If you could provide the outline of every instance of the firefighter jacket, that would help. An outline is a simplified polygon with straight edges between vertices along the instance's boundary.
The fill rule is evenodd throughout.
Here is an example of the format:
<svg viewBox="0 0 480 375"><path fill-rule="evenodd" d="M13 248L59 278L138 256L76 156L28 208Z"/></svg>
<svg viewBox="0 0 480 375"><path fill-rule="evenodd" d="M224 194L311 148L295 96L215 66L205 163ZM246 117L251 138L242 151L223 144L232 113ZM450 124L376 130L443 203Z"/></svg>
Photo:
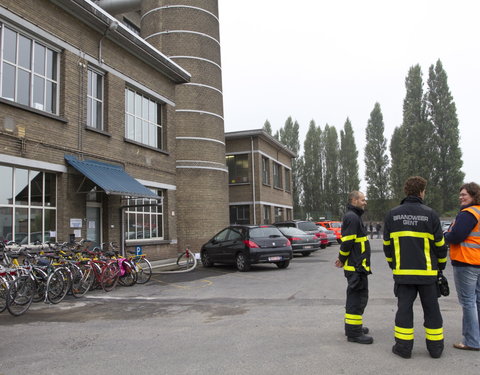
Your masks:
<svg viewBox="0 0 480 375"><path fill-rule="evenodd" d="M467 238L460 243L456 244L450 244L450 256L452 261L456 261L472 265L480 265L480 205L473 205L462 209L462 212L468 212L472 214L475 218L477 222L470 233ZM452 228L453 231L456 228Z"/></svg>
<svg viewBox="0 0 480 375"><path fill-rule="evenodd" d="M364 212L362 209L348 204L346 213L344 216L341 229L342 241L339 254L339 259L344 265L344 272L360 272L369 274L371 273L370 264L370 257L371 253L370 244L368 240L366 229L361 218Z"/></svg>
<svg viewBox="0 0 480 375"><path fill-rule="evenodd" d="M384 252L388 263L393 272L394 281L399 284L431 284L437 280L438 270L444 270L446 263L447 248L443 235L439 218L435 211L425 205L420 197L408 196L402 201L401 205L391 210L385 218L384 235Z"/></svg>

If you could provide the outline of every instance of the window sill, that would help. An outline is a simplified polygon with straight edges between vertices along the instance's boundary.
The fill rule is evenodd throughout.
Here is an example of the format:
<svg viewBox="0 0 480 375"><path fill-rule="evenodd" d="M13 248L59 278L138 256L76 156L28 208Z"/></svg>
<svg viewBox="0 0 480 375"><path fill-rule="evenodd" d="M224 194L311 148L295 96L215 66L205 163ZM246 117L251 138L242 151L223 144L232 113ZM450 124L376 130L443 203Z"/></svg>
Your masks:
<svg viewBox="0 0 480 375"><path fill-rule="evenodd" d="M103 135L109 137L111 137L111 134L103 130L102 130L88 126L87 126L84 128L88 131L89 131Z"/></svg>
<svg viewBox="0 0 480 375"><path fill-rule="evenodd" d="M272 185L268 183L263 183L262 182L263 186L270 187L271 189Z"/></svg>
<svg viewBox="0 0 480 375"><path fill-rule="evenodd" d="M284 189L281 187L274 186L274 189L283 191Z"/></svg>
<svg viewBox="0 0 480 375"><path fill-rule="evenodd" d="M250 185L250 183L248 182L241 182L237 183L229 183L229 186L233 186L246 185Z"/></svg>
<svg viewBox="0 0 480 375"><path fill-rule="evenodd" d="M2 98L0 98L0 103L4 104L20 109L33 113L37 114L41 116L57 120L63 123L68 123L68 120L64 117L53 114L43 111L27 106Z"/></svg>
<svg viewBox="0 0 480 375"><path fill-rule="evenodd" d="M139 142L128 139L124 137L124 141L131 144L144 148L161 153L165 155L170 155L170 153L166 151L150 146L144 144Z"/></svg>
<svg viewBox="0 0 480 375"><path fill-rule="evenodd" d="M157 238L153 238L155 239L138 239L126 240L125 243L127 246L144 245L148 245L163 244L167 245L172 244L172 240L165 240Z"/></svg>

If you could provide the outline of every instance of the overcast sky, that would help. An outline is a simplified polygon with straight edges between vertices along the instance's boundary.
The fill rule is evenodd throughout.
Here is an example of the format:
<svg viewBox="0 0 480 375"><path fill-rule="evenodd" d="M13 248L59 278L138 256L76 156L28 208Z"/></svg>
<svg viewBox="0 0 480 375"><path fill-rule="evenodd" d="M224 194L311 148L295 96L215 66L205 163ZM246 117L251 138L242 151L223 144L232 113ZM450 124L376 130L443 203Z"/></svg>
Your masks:
<svg viewBox="0 0 480 375"><path fill-rule="evenodd" d="M311 119L323 128L327 124L336 127L339 134L348 116L352 123L360 156L361 177L363 181L363 152L365 145L365 128L376 101L380 103L385 122L385 135L389 144L394 128L402 123L402 108L405 95L405 79L411 66L421 64L425 92L429 66L440 59L448 76L448 83L457 108L466 180L480 183L478 112L480 105L480 2L476 0L405 0L401 1L381 0L241 0L219 0L222 59L225 128L226 132L262 128L266 119L270 121L274 132L283 126L289 115L300 124L300 140L302 147Z"/></svg>

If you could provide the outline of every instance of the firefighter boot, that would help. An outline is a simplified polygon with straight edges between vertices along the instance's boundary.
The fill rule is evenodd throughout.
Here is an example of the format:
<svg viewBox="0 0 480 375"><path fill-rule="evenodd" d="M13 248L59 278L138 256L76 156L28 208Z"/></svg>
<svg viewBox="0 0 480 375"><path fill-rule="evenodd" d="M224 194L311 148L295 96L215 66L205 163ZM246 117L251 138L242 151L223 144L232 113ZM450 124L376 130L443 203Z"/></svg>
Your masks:
<svg viewBox="0 0 480 375"><path fill-rule="evenodd" d="M443 352L444 346L444 340L433 341L427 339L426 341L426 345L431 357L434 358L440 358Z"/></svg>

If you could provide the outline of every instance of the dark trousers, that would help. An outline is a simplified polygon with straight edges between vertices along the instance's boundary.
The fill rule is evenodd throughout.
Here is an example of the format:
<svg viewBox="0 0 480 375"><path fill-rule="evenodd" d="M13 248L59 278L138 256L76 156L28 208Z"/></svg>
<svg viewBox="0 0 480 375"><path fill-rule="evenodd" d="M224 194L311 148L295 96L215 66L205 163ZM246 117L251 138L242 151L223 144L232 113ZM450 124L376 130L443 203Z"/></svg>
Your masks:
<svg viewBox="0 0 480 375"><path fill-rule="evenodd" d="M346 276L348 284L346 294L346 303L345 326L345 335L349 337L357 337L362 335L363 318L363 314L368 301L368 276L363 273L354 272L350 273L346 273Z"/></svg>
<svg viewBox="0 0 480 375"><path fill-rule="evenodd" d="M438 302L438 288L436 283L424 285L400 284L395 284L395 294L398 299L398 307L395 319L395 340L398 349L406 354L411 353L413 347L414 335L414 322L413 305L418 293L419 294L424 314L424 325L426 336L427 349L431 352L442 351L444 343L443 338L442 318Z"/></svg>

